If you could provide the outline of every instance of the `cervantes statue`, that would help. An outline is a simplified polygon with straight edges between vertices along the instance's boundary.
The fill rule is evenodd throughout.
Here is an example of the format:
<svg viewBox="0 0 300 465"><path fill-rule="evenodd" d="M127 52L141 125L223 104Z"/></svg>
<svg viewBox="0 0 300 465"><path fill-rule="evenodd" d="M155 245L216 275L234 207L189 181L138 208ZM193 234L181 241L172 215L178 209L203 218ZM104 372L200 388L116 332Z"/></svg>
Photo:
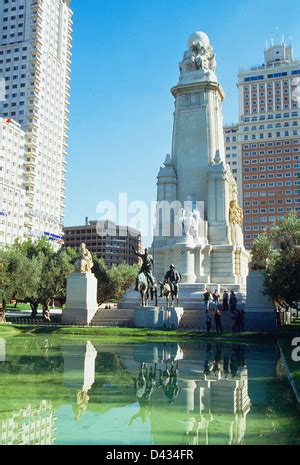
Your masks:
<svg viewBox="0 0 300 465"><path fill-rule="evenodd" d="M92 255L91 254L84 243L80 245L76 261L75 262L75 272L80 273L91 273L91 272L93 265Z"/></svg>

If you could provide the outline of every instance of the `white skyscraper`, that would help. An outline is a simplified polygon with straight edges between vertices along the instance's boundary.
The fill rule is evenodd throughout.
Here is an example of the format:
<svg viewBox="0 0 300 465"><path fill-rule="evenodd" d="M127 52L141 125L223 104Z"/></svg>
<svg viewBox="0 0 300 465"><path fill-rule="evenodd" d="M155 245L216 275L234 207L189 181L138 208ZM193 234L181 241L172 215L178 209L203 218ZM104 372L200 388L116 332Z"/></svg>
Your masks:
<svg viewBox="0 0 300 465"><path fill-rule="evenodd" d="M0 247L13 244L18 237L21 241L24 236L25 198L24 180L25 144L25 133L21 130L20 125L12 120L9 122L0 117Z"/></svg>
<svg viewBox="0 0 300 465"><path fill-rule="evenodd" d="M24 177L24 186L26 193L25 236L37 236L44 235L57 240L61 234L64 214L65 183L69 102L72 25L72 13L70 9L70 0L0 0L0 78L5 79L5 93L4 100L0 102L0 115L14 119L19 123L26 134Z"/></svg>

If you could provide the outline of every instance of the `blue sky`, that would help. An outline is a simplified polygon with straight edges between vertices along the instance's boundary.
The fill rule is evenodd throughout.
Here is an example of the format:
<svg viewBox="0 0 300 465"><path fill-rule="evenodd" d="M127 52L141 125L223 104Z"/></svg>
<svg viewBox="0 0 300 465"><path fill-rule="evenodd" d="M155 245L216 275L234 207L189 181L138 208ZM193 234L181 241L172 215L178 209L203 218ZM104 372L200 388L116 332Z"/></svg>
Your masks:
<svg viewBox="0 0 300 465"><path fill-rule="evenodd" d="M171 149L173 101L170 88L178 82L178 64L185 50L188 37L193 31L202 30L208 34L217 54L218 67L217 74L226 94L223 110L225 123L236 122L238 117L238 105L236 83L239 66L247 67L263 63L263 51L267 39L284 34L287 40L292 37L295 55L300 58L300 2L295 0L232 0L102 0L72 0L71 4L74 14L70 128L70 141L68 161L66 216L65 225L83 224L84 218L97 219L96 207L99 201L108 200L117 202L119 192L126 192L130 201L136 200L153 201L156 197L156 176L160 166Z"/></svg>

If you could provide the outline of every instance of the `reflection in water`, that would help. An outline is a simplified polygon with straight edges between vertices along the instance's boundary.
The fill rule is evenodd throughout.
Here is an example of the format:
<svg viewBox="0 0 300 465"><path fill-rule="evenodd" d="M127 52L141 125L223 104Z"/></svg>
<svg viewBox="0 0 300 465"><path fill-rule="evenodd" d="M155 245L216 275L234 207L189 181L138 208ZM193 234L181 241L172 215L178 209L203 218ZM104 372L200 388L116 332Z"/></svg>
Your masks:
<svg viewBox="0 0 300 465"><path fill-rule="evenodd" d="M169 404L173 404L175 400L179 395L181 392L181 387L180 389L178 382L179 368L178 359L175 366L173 362L172 363L170 371L168 369L168 364L166 364L166 369L163 373L163 380L161 385L163 389L163 391L165 395L168 399L169 400Z"/></svg>
<svg viewBox="0 0 300 465"><path fill-rule="evenodd" d="M6 420L0 422L0 445L52 445L55 439L54 435L56 418L51 402L45 400L40 403L39 407L35 408L29 405L27 407L14 412L9 415Z"/></svg>
<svg viewBox="0 0 300 465"><path fill-rule="evenodd" d="M159 369L159 377L157 371L157 363L155 363L149 367L147 363L143 363L141 364L139 373L137 378L133 378L135 394L140 407L139 412L134 415L130 421L129 426L133 424L136 419L141 419L144 424L149 417L150 419L151 409L151 399L155 389L157 390L162 389L162 391L167 398L170 404L174 403L175 399L179 396L181 389L178 384L178 359L175 366L173 362L169 370L167 361L164 369Z"/></svg>
<svg viewBox="0 0 300 465"><path fill-rule="evenodd" d="M205 352L205 356L202 373L201 370L196 378L190 379L182 380L187 412L194 415L187 419L185 425L186 440L188 444L209 444L209 431L218 427L219 415L224 414L222 421L222 434L228 434L228 444L241 444L246 431L246 417L250 410L250 399L248 395L248 371L245 365L244 351L242 346L234 346L230 349L217 344L213 353L211 344L207 344ZM195 416L196 410L196 398L199 398L199 416Z"/></svg>
<svg viewBox="0 0 300 465"><path fill-rule="evenodd" d="M95 381L95 362L97 355L97 351L91 342L87 341L83 346L70 346L62 347L64 360L64 380L66 386L77 387L76 405L73 405L73 410L75 415L75 419L78 421L86 410L90 398L88 393Z"/></svg>
<svg viewBox="0 0 300 465"><path fill-rule="evenodd" d="M209 444L209 430L214 428L214 422L218 423L220 414L226 415L222 427L224 435L226 427L228 438L228 444L241 444L246 431L246 417L250 410L250 399L248 395L248 372L245 363L245 356L243 347L234 345L230 348L217 344L212 351L212 344L207 344L202 369L196 370L189 370L181 375L177 353L181 354L180 359L184 358L183 350L178 346L173 348L174 360L168 351L167 360L164 360L166 352L157 347L152 347L150 353L155 360L153 364L142 362L139 369L138 375L134 379L134 391L140 407L140 411L132 417L129 426L139 418L143 422L150 418L153 406L152 399L153 395L161 393L166 397L170 406L176 402L178 409L184 404L186 412L189 416L184 420L177 420L182 426L183 435L182 443L191 445L202 444ZM158 369L158 362L163 366Z"/></svg>
<svg viewBox="0 0 300 465"><path fill-rule="evenodd" d="M300 443L298 415L294 408L294 399L289 396L289 389L282 377L282 368L275 346L265 346L213 343L156 343L111 345L96 342L62 339L59 346L55 338L17 338L17 345L12 338L0 343L2 362L0 366L0 444L53 444L56 424L56 444L170 444L183 445L271 443ZM26 382L26 394L23 387Z"/></svg>

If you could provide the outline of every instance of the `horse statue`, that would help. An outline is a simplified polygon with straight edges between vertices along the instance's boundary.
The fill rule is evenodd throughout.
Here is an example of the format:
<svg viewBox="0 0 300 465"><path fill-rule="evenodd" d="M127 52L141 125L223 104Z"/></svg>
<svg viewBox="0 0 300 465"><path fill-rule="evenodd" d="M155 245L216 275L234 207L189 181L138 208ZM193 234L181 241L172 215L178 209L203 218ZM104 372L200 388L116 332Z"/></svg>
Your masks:
<svg viewBox="0 0 300 465"><path fill-rule="evenodd" d="M179 304L179 292L177 284L176 286L175 286L170 283L171 282L165 281L164 283L160 282L161 288L161 295L162 297L166 297L167 307L171 307L170 306L174 307L174 302L176 299L177 306L178 308Z"/></svg>
<svg viewBox="0 0 300 465"><path fill-rule="evenodd" d="M156 283L154 279L154 284L155 285L151 286L146 277L144 273L140 273L138 276L138 291L140 292L141 298L141 306L144 307L148 307L148 302L150 297L151 297L151 301L155 300L155 306L159 305L158 304L157 284Z"/></svg>

